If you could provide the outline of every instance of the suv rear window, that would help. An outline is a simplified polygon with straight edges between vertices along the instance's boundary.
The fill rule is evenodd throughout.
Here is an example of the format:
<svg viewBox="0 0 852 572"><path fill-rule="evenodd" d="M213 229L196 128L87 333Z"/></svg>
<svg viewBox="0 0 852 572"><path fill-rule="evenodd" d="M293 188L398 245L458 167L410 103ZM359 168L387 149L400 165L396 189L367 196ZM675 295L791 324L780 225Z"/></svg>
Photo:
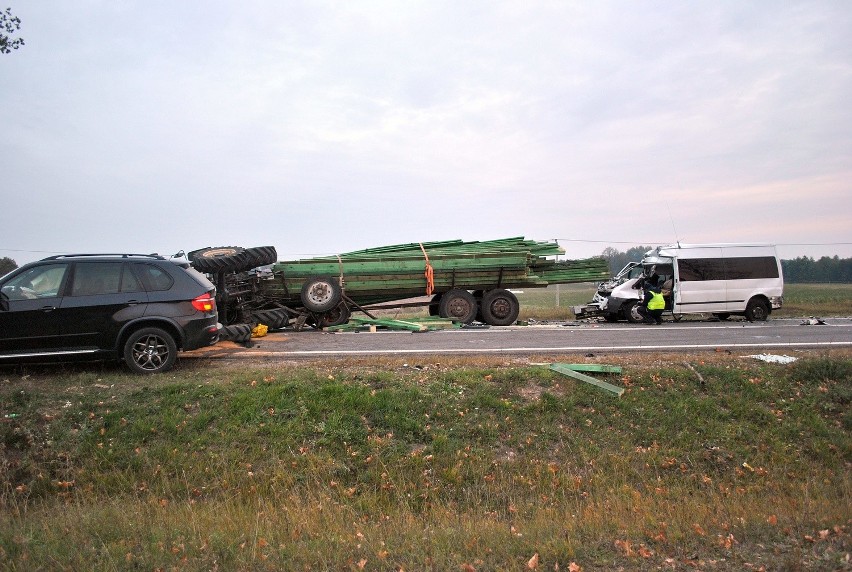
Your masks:
<svg viewBox="0 0 852 572"><path fill-rule="evenodd" d="M138 263L135 266L147 291L165 291L170 289L174 283L173 278L164 270L154 265L150 264Z"/></svg>

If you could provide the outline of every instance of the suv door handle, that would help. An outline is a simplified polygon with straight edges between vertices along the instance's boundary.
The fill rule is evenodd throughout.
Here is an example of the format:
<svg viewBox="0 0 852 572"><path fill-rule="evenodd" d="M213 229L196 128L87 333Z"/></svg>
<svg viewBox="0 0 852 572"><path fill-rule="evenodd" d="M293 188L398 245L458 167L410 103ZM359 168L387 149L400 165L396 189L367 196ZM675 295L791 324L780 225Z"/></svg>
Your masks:
<svg viewBox="0 0 852 572"><path fill-rule="evenodd" d="M135 300L130 300L126 303L129 305L137 305L141 302L140 301L133 299Z"/></svg>
<svg viewBox="0 0 852 572"><path fill-rule="evenodd" d="M40 310L46 313L54 310L57 308L54 306L43 306Z"/></svg>

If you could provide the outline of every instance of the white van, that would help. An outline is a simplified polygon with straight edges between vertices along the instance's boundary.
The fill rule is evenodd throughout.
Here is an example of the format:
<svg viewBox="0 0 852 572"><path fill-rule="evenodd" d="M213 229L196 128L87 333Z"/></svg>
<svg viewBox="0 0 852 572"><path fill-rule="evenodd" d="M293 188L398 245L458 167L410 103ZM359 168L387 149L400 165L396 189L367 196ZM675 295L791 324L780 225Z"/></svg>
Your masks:
<svg viewBox="0 0 852 572"><path fill-rule="evenodd" d="M646 253L641 261L642 275L628 280L613 289L603 309L606 320L613 321L624 318L631 322L640 322L644 319L638 310L642 303L644 281L656 274L666 300L666 311L672 313L677 320L682 314L707 313L726 320L730 315L744 315L749 321L766 320L771 311L783 305L783 278L781 266L774 245L756 244L676 244L658 247Z"/></svg>

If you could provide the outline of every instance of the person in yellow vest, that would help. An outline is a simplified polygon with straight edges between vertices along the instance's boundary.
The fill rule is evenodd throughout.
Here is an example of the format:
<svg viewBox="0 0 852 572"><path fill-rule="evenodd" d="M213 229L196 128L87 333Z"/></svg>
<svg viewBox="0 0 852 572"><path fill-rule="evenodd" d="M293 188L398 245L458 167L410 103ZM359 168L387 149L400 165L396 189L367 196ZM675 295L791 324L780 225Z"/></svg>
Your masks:
<svg viewBox="0 0 852 572"><path fill-rule="evenodd" d="M665 308L665 300L658 285L659 276L654 274L645 282L644 297L644 305L641 307L642 313L645 317L645 323L654 324L658 325L662 323L662 314Z"/></svg>

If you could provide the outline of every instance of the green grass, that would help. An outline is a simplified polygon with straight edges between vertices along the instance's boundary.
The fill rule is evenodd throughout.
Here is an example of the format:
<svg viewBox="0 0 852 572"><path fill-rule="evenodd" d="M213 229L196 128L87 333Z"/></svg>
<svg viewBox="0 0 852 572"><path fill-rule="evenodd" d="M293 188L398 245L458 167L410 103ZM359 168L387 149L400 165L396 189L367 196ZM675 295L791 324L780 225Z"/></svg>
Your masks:
<svg viewBox="0 0 852 572"><path fill-rule="evenodd" d="M852 284L786 284L784 290L784 306L776 313L780 316L852 316Z"/></svg>
<svg viewBox="0 0 852 572"><path fill-rule="evenodd" d="M566 569L574 561L585 570L669 568L719 569L839 569L849 549L850 464L852 460L852 359L841 352L834 357L814 356L787 367L721 357L692 364L707 382L702 386L680 356L648 366L627 364L624 374L606 378L628 389L621 399L541 367L492 361L474 363L426 360L416 368L388 359L257 368L187 363L168 375L139 379L109 365L0 371L3 452L0 477L0 568L11 570L53 569L460 570L524 569L535 553L541 570Z"/></svg>

